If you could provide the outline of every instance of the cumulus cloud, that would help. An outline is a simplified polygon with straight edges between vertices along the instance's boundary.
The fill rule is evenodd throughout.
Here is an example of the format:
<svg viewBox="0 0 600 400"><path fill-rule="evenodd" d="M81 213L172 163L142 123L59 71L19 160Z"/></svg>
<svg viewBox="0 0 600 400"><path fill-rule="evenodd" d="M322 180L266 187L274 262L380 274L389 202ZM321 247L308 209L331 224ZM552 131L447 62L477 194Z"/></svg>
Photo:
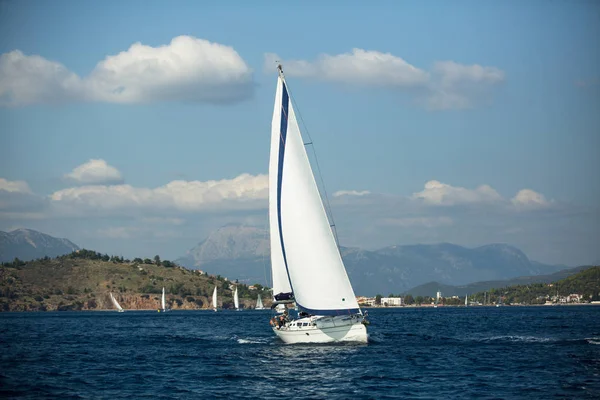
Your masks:
<svg viewBox="0 0 600 400"><path fill-rule="evenodd" d="M322 54L316 61L312 62L301 60L288 60L284 62L284 72L291 76L314 78L331 81L356 84L371 85L411 86L425 84L429 78L428 73L408 63L404 60L391 54L354 48L351 53L332 55ZM265 67L271 70L276 67L276 60L281 60L278 55L268 52L265 56Z"/></svg>
<svg viewBox="0 0 600 400"><path fill-rule="evenodd" d="M235 178L216 181L187 181L177 180L157 188L139 188L128 185L92 185L64 189L53 193L50 197L54 205L67 207L68 209L101 210L109 211L133 209L137 208L161 210L169 209L181 211L196 211L263 207L268 195L268 177L264 175L253 176L248 174L243 174Z"/></svg>
<svg viewBox="0 0 600 400"><path fill-rule="evenodd" d="M22 181L10 181L6 179L0 177L0 190L13 193L31 193L29 186L26 182Z"/></svg>
<svg viewBox="0 0 600 400"><path fill-rule="evenodd" d="M400 57L388 53L354 48L351 53L334 55L322 54L315 61L297 60L282 60L277 54L265 53L265 70L272 71L276 68L276 60L283 64L285 73L290 76L349 84L379 86L394 89L409 89L415 96L416 102L430 109L444 110L449 109L461 109L473 107L477 101L489 95L491 88L502 82L505 78L504 72L498 68L478 65L466 65L451 61L439 61L434 63L433 68L429 71L416 67Z"/></svg>
<svg viewBox="0 0 600 400"><path fill-rule="evenodd" d="M39 211L43 209L45 205L45 199L34 194L27 183L23 181L11 181L0 177L0 219L12 219L21 215L25 218L30 219L39 217Z"/></svg>
<svg viewBox="0 0 600 400"><path fill-rule="evenodd" d="M495 67L487 67L475 64L473 65L464 65L451 61L435 62L432 74L433 78L430 87L431 93L425 97L426 106L431 109L462 109L472 107L474 99L484 99L492 87L504 81L505 75L503 71Z"/></svg>
<svg viewBox="0 0 600 400"><path fill-rule="evenodd" d="M533 208L544 208L550 205L551 202L547 200L543 194L534 191L530 189L522 189L510 200L516 207L520 209L526 208L530 209Z"/></svg>
<svg viewBox="0 0 600 400"><path fill-rule="evenodd" d="M108 165L106 161L102 159L90 159L89 161L76 167L69 173L65 175L65 178L81 184L100 184L117 182L121 182L123 181L121 173L114 167Z"/></svg>
<svg viewBox="0 0 600 400"><path fill-rule="evenodd" d="M332 195L335 197L344 196L364 196L370 194L371 192L366 190L362 191L350 190L341 190L336 192Z"/></svg>
<svg viewBox="0 0 600 400"><path fill-rule="evenodd" d="M475 189L470 189L452 186L435 180L431 180L426 183L423 191L412 194L412 199L418 199L428 204L448 206L473 203L492 203L501 201L502 197L493 188L488 185L482 185Z"/></svg>
<svg viewBox="0 0 600 400"><path fill-rule="evenodd" d="M97 101L119 103L141 103L163 101L182 101L220 103L239 101L252 96L254 87L251 69L232 47L189 36L177 36L167 45L154 47L138 43L133 44L128 50L107 57L98 63L94 69L87 77L81 78L56 61L51 61L37 55L26 55L17 50L0 55L0 106L16 106L37 103L56 103L70 101Z"/></svg>

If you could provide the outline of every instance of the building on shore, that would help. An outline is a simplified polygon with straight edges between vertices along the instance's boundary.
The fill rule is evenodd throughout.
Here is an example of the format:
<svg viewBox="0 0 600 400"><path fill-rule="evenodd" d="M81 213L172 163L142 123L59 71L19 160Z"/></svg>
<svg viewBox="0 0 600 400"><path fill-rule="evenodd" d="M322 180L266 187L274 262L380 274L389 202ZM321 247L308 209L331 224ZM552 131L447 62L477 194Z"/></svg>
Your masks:
<svg viewBox="0 0 600 400"><path fill-rule="evenodd" d="M403 306L404 304L404 299L401 297L382 297L381 300L381 305L384 306Z"/></svg>

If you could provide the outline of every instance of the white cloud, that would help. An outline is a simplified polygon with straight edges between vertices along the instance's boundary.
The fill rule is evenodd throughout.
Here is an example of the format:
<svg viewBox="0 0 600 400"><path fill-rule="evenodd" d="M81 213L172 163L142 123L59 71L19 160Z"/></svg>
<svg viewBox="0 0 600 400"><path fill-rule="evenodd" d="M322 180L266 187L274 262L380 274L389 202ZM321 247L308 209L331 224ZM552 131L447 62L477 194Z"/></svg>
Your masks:
<svg viewBox="0 0 600 400"><path fill-rule="evenodd" d="M490 203L502 201L502 197L489 185L482 185L475 189L470 189L452 186L435 180L431 180L426 183L423 191L415 193L411 196L415 199L419 199L428 204L449 206L454 205L473 203Z"/></svg>
<svg viewBox="0 0 600 400"><path fill-rule="evenodd" d="M16 106L37 103L53 103L69 101L98 101L120 103L141 103L161 101L185 101L218 103L238 101L250 97L253 92L252 70L232 47L189 36L179 36L172 39L171 44L154 47L136 43L127 50L115 55L110 55L98 63L89 76L81 78L61 64L36 55L25 55L19 49L0 55L0 106Z"/></svg>
<svg viewBox="0 0 600 400"><path fill-rule="evenodd" d="M122 210L139 208L161 210L169 209L181 211L195 211L227 209L254 208L263 207L268 195L268 179L266 175L253 176L248 174L243 174L233 179L216 181L187 181L177 180L157 188L137 188L130 185L108 185L86 186L64 189L53 193L50 197L54 205L59 207L63 206L67 209L114 210Z"/></svg>
<svg viewBox="0 0 600 400"><path fill-rule="evenodd" d="M106 161L102 159L91 159L87 162L78 166L71 172L65 175L65 178L83 184L99 184L117 182L121 182L123 181L121 173L114 167L108 165Z"/></svg>
<svg viewBox="0 0 600 400"><path fill-rule="evenodd" d="M466 65L451 61L436 61L430 72L419 68L392 54L354 48L351 53L334 55L322 54L315 61L297 60L282 60L277 54L265 53L265 70L272 71L276 68L276 61L280 61L283 65L286 75L295 77L360 85L383 86L394 89L408 89L416 96L415 100L429 109L445 110L450 109L461 109L473 107L476 100L485 99L489 93L491 88L504 80L505 76L504 72L498 68L478 65Z"/></svg>
<svg viewBox="0 0 600 400"><path fill-rule="evenodd" d="M31 191L27 183L23 181L10 181L4 178L0 178L0 190L13 193L20 193L31 194Z"/></svg>
<svg viewBox="0 0 600 400"><path fill-rule="evenodd" d="M340 190L342 191L338 191L333 194L334 197L345 196L362 196L370 194L371 192L366 190L362 191L350 190Z"/></svg>
<svg viewBox="0 0 600 400"><path fill-rule="evenodd" d="M351 53L332 55L323 54L314 62L299 60L289 60L283 61L284 72L290 76L313 78L324 80L355 84L372 85L410 86L425 84L428 80L428 73L408 63L404 60L391 54L354 48ZM282 60L276 54L269 53L265 55L265 68L273 71L276 67L275 60Z"/></svg>
<svg viewBox="0 0 600 400"><path fill-rule="evenodd" d="M510 201L518 208L520 209L543 208L548 206L552 203L547 200L543 194L534 191L530 189L521 189Z"/></svg>
<svg viewBox="0 0 600 400"><path fill-rule="evenodd" d="M483 99L492 87L504 81L505 75L503 71L495 67L487 67L475 64L473 65L465 65L450 61L435 62L432 74L432 81L430 85L431 93L425 97L425 101L428 108L441 110L450 109L463 109L472 107L474 99Z"/></svg>

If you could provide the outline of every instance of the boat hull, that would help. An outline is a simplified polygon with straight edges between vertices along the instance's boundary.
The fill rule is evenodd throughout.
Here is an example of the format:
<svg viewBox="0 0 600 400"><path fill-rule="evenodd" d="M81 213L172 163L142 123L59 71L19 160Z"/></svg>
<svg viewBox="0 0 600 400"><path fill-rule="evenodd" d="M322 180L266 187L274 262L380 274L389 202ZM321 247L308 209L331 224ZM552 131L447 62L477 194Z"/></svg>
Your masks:
<svg viewBox="0 0 600 400"><path fill-rule="evenodd" d="M318 328L320 327L309 327L297 330L290 330L283 328L279 329L273 326L274 333L286 344L305 343L326 343L345 342L368 343L368 335L365 325L361 323L356 323L351 325L328 327Z"/></svg>

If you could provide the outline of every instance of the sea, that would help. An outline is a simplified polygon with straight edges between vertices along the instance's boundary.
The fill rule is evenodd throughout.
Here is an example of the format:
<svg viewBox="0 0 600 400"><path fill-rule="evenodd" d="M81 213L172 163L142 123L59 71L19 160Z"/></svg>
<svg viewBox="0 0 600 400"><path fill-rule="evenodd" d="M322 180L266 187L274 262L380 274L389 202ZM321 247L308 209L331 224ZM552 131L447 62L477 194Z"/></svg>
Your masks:
<svg viewBox="0 0 600 400"><path fill-rule="evenodd" d="M0 313L0 397L26 399L417 399L600 399L600 306L559 306L535 307L506 306L502 307L369 308L369 344L287 345L276 338L269 327L270 311L175 311L164 313L145 311L112 311Z"/></svg>

